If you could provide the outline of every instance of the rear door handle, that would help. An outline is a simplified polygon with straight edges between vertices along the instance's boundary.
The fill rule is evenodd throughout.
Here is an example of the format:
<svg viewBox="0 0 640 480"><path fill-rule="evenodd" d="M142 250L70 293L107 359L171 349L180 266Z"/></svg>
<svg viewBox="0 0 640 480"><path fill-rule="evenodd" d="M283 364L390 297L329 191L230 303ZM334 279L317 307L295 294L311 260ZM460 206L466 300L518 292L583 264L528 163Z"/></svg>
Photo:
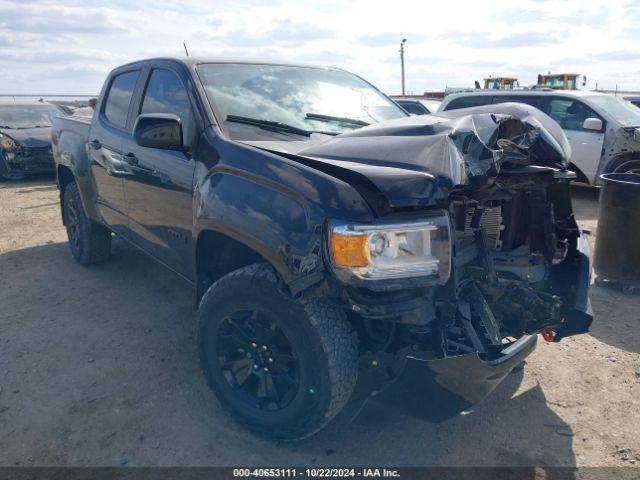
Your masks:
<svg viewBox="0 0 640 480"><path fill-rule="evenodd" d="M132 166L134 166L138 165L138 160L136 156L133 153L129 152L122 157L125 162Z"/></svg>
<svg viewBox="0 0 640 480"><path fill-rule="evenodd" d="M102 146L100 141L96 139L95 139L90 142L91 147L95 149L95 150L99 150Z"/></svg>

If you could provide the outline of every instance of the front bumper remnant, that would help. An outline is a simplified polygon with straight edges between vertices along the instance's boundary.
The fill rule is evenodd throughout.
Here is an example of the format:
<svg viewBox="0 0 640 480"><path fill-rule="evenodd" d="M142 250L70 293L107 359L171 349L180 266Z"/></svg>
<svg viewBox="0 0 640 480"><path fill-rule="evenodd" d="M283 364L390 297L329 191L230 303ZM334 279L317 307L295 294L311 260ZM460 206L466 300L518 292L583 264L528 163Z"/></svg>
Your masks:
<svg viewBox="0 0 640 480"><path fill-rule="evenodd" d="M591 271L591 258L589 244L585 236L582 232L577 240L573 261L562 268L552 272L553 283L572 290L573 304L566 312L563 321L555 330L554 342L558 342L565 337L578 334L587 333L593 321L593 315L588 293Z"/></svg>
<svg viewBox="0 0 640 480"><path fill-rule="evenodd" d="M403 371L391 386L376 396L376 403L381 403L410 415L430 421L444 420L454 416L483 399L497 387L513 369L522 363L528 355L532 353L537 343L537 335L526 335L504 349L501 356L493 360L485 361L476 353L468 354L441 359L431 360L412 354L407 356L407 362Z"/></svg>

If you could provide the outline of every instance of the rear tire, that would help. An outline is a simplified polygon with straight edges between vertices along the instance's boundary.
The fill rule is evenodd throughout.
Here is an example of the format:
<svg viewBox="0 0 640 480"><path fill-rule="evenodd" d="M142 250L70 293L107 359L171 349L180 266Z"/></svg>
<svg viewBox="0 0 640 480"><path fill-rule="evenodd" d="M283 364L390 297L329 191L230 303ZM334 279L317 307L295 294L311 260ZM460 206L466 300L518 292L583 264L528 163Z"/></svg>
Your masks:
<svg viewBox="0 0 640 480"><path fill-rule="evenodd" d="M640 174L640 159L630 159L622 162L613 169L613 173L635 173Z"/></svg>
<svg viewBox="0 0 640 480"><path fill-rule="evenodd" d="M71 252L76 261L84 266L109 260L111 245L111 231L105 227L92 221L87 217L83 207L78 188L76 182L70 182L64 189L62 210L64 222L67 231Z"/></svg>
<svg viewBox="0 0 640 480"><path fill-rule="evenodd" d="M243 424L257 433L280 440L299 440L314 434L327 424L347 403L356 384L358 368L358 353L355 336L343 310L324 299L315 299L303 304L291 298L279 288L277 277L271 266L263 263L241 268L222 277L209 288L203 297L198 312L198 341L203 370L210 386L220 401Z"/></svg>

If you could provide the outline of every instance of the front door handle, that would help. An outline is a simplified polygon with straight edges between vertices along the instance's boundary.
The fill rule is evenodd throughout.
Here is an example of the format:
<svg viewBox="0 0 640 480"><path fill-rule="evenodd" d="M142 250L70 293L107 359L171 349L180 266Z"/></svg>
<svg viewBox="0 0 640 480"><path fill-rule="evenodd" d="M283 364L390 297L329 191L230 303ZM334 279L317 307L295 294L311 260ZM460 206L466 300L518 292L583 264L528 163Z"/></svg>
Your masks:
<svg viewBox="0 0 640 480"><path fill-rule="evenodd" d="M130 152L122 156L124 161L128 164L132 166L134 166L138 165L138 160L136 156L132 153Z"/></svg>
<svg viewBox="0 0 640 480"><path fill-rule="evenodd" d="M95 149L95 150L99 150L102 146L100 141L96 139L95 139L90 142L91 147Z"/></svg>

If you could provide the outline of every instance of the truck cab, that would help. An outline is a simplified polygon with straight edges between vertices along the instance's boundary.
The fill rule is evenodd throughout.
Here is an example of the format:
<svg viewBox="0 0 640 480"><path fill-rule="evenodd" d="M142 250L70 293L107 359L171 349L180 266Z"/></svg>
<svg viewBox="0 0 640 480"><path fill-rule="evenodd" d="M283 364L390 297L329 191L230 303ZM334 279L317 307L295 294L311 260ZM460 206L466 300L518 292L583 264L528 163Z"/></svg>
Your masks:
<svg viewBox="0 0 640 480"><path fill-rule="evenodd" d="M518 79L514 77L489 77L484 79L483 89L500 90L512 90L519 86Z"/></svg>

